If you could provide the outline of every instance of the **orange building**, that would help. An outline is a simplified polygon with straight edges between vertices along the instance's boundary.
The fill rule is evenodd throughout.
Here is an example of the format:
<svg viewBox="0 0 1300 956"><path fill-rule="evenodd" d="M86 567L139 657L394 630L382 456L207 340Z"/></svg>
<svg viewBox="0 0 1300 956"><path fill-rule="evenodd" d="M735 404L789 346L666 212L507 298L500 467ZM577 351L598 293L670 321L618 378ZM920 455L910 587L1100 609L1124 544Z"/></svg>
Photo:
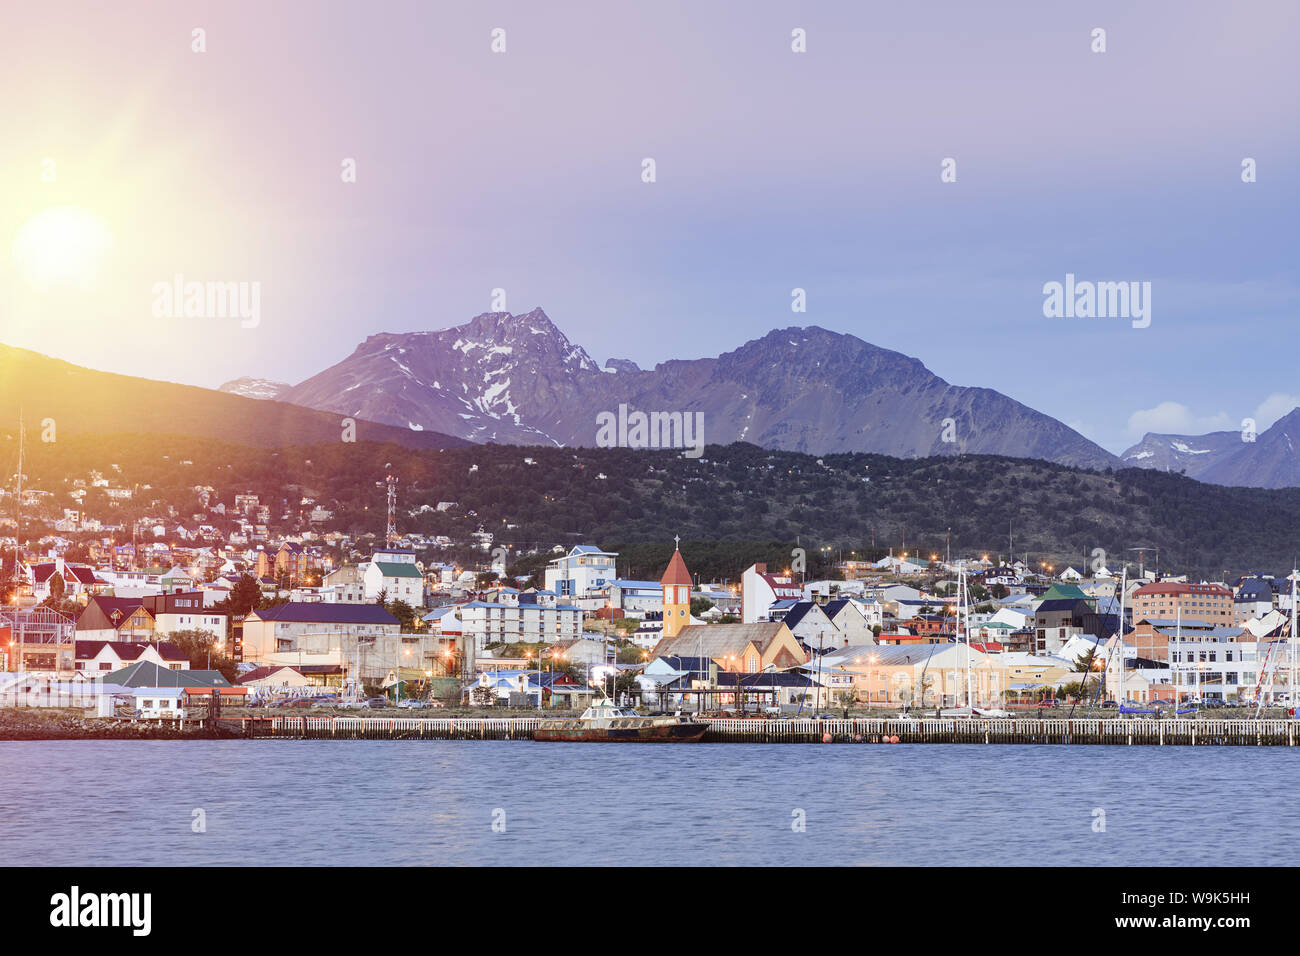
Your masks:
<svg viewBox="0 0 1300 956"><path fill-rule="evenodd" d="M663 592L663 638L673 638L690 623L690 607L692 584L692 578L677 547L661 580Z"/></svg>
<svg viewBox="0 0 1300 956"><path fill-rule="evenodd" d="M1210 584L1163 583L1157 582L1140 586L1132 595L1132 621L1135 625L1143 620L1175 620L1181 616L1183 621L1203 621L1213 626L1233 626L1233 593L1224 585Z"/></svg>

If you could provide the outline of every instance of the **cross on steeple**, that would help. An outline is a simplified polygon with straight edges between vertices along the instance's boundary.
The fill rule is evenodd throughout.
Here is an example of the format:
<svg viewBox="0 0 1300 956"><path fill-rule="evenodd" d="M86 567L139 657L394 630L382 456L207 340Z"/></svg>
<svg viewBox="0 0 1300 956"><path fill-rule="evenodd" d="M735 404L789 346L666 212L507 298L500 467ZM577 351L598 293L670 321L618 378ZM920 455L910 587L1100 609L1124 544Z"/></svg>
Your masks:
<svg viewBox="0 0 1300 956"><path fill-rule="evenodd" d="M674 538L675 544L675 550L679 550L680 536L675 534Z"/></svg>

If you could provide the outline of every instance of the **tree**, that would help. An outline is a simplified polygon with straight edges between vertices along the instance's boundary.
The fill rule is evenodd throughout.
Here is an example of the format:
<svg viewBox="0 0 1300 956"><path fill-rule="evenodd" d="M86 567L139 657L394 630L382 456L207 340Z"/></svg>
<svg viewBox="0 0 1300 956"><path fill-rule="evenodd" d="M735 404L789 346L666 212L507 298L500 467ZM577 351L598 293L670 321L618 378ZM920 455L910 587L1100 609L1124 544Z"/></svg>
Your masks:
<svg viewBox="0 0 1300 956"><path fill-rule="evenodd" d="M219 604L228 614L232 619L241 618L262 605L263 597L260 587L255 578L244 572L235 584L226 598Z"/></svg>
<svg viewBox="0 0 1300 956"><path fill-rule="evenodd" d="M696 597L691 599L690 606L690 612L691 616L698 617L715 606L713 601L707 598L701 597Z"/></svg>
<svg viewBox="0 0 1300 956"><path fill-rule="evenodd" d="M50 576L49 585L50 597L57 603L62 601L66 590L66 586L63 577L58 571Z"/></svg>
<svg viewBox="0 0 1300 956"><path fill-rule="evenodd" d="M410 630L413 626L415 618L415 611L408 603L399 599L397 599L385 605L386 609L399 621L402 630Z"/></svg>
<svg viewBox="0 0 1300 956"><path fill-rule="evenodd" d="M188 657L192 670L217 669L228 680L233 680L236 674L233 658L227 653L227 646L223 639L207 630L201 629L189 629L173 632L166 639L175 645Z"/></svg>

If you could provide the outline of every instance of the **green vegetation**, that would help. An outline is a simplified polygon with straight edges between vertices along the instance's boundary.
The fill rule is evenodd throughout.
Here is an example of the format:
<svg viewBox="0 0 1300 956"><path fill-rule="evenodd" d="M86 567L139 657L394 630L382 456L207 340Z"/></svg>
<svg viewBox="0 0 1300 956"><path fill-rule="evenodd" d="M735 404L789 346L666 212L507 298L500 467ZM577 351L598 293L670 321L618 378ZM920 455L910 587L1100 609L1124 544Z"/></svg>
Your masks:
<svg viewBox="0 0 1300 956"><path fill-rule="evenodd" d="M1017 557L1085 570L1098 547L1112 569L1135 544L1160 548L1161 565L1201 575L1288 568L1293 558L1292 530L1300 524L1300 489L1263 490L1203 484L1179 475L1140 469L1101 473L1031 460L969 455L906 460L866 454L811 456L748 445L709 446L701 460L655 450L530 448L491 445L430 451L389 444L331 442L273 450L202 439L61 435L57 443L28 443L28 485L54 493L44 512L27 516L24 530L33 535L70 505L71 480L95 468L136 492L132 499L110 507L101 488L88 489L84 511L117 524L175 509L180 521L194 525L193 515L227 532L234 520L200 508L198 487L210 486L228 507L235 492L254 493L271 506L271 538L305 526L303 496L335 512L326 526L359 538L383 537L385 491L377 482L389 469L402 477L400 529L448 537L463 545L422 556L466 564L486 557L468 543L472 532L489 530L510 553L512 574L537 575L556 545L590 542L620 553L619 576L658 579L672 551L672 535L679 534L691 570L703 578L736 580L747 565L761 560L777 571L792 567L802 554L808 578L827 576L841 558L873 559L903 550L923 562L945 550L949 528L953 554L978 551L996 559L1012 527ZM457 508L438 512L437 501L457 501Z"/></svg>

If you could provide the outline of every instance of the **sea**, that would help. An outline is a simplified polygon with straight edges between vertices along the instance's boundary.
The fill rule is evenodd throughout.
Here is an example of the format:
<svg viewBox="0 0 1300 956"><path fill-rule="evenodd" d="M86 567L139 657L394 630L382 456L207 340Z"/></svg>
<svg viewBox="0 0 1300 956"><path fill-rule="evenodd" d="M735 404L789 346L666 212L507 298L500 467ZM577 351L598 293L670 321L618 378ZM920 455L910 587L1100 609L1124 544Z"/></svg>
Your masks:
<svg viewBox="0 0 1300 956"><path fill-rule="evenodd" d="M969 866L1042 865L1253 866L1288 863L1288 847L1300 846L1300 818L1290 809L1300 783L1300 752L1290 748L995 745L602 744L471 741L234 740L230 741L0 741L0 865L134 866L693 865Z"/></svg>

